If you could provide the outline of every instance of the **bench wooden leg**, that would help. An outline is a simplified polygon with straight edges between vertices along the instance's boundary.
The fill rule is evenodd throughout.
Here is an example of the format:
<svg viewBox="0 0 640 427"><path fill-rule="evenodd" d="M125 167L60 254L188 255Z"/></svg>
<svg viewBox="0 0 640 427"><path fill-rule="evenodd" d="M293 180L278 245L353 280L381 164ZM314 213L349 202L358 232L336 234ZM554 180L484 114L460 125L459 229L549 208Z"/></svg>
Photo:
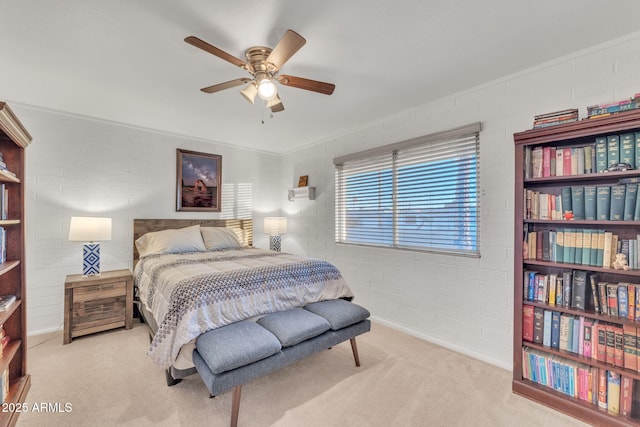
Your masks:
<svg viewBox="0 0 640 427"><path fill-rule="evenodd" d="M237 425L239 410L241 394L241 384L233 389L232 402L232 407L231 420L230 427L237 427Z"/></svg>
<svg viewBox="0 0 640 427"><path fill-rule="evenodd" d="M354 358L356 366L359 367L360 367L360 363L358 353L356 341L356 339L355 337L350 339L350 342Z"/></svg>

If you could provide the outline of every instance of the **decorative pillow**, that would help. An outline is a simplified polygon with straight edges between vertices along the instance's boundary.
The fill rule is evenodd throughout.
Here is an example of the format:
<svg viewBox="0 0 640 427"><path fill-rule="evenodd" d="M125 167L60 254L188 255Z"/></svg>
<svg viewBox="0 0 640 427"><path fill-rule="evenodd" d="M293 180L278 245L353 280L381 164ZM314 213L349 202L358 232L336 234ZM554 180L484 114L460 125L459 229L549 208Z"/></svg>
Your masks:
<svg viewBox="0 0 640 427"><path fill-rule="evenodd" d="M242 231L231 228L221 227L201 227L200 229L206 250L217 250L233 248L242 248L243 246L237 233Z"/></svg>
<svg viewBox="0 0 640 427"><path fill-rule="evenodd" d="M145 234L135 241L140 257L148 255L157 254L175 253L197 251L206 251L199 224L192 226L179 229L169 229L156 232L150 232Z"/></svg>

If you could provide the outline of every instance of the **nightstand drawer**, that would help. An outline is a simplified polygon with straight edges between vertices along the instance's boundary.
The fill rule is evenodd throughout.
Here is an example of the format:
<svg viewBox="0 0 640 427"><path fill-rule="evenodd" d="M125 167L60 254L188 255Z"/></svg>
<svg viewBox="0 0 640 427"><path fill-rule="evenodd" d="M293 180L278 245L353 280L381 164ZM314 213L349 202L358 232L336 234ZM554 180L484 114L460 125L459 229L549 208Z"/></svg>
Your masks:
<svg viewBox="0 0 640 427"><path fill-rule="evenodd" d="M90 285L74 289L73 296L74 305L78 302L82 302L101 299L100 300L126 295L126 281L120 281L118 282L106 283L104 284Z"/></svg>

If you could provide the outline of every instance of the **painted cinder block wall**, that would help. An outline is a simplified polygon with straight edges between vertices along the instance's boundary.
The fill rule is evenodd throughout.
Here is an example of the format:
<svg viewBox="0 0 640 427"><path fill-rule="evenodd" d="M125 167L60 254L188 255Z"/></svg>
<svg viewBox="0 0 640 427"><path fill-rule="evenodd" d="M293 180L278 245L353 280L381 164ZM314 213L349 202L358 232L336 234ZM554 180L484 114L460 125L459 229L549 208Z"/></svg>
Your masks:
<svg viewBox="0 0 640 427"><path fill-rule="evenodd" d="M534 114L578 106L584 117L587 105L628 97L640 91L640 33L610 42L450 96L409 111L400 112L366 126L282 155L240 149L221 141L197 139L44 110L11 101L11 106L35 138L28 150L26 183L28 330L32 334L56 330L62 326L64 277L81 271L81 243L66 241L71 215L110 215L114 222L113 240L102 243L103 269L131 268L132 218L196 218L198 213L175 212L175 149L180 148L223 155L223 213L204 215L211 218L254 217L255 246L268 247L267 237L262 232L262 217L283 213L289 217L289 231L283 238L283 250L328 259L340 268L356 294L356 301L370 309L375 320L507 369L511 369L513 297L513 133L530 128ZM476 122L485 124L480 136L481 258L467 258L417 252L339 245L334 244L334 157ZM296 185L299 175L309 175L309 184L316 186L316 200L288 201L286 189Z"/></svg>
<svg viewBox="0 0 640 427"><path fill-rule="evenodd" d="M355 292L356 300L371 310L375 320L507 369L512 367L513 301L513 212L514 164L513 133L532 128L534 114L579 107L581 117L586 117L586 106L630 97L640 91L640 32L632 36L594 47L444 98L416 109L393 115L364 127L287 154L283 158L284 185L294 186L299 175L309 175L309 183L316 186L317 200L283 201L283 212L289 216L289 232L283 239L283 248L332 261L339 267ZM334 244L334 157L461 126L478 121L484 123L480 139L481 258L474 258Z"/></svg>

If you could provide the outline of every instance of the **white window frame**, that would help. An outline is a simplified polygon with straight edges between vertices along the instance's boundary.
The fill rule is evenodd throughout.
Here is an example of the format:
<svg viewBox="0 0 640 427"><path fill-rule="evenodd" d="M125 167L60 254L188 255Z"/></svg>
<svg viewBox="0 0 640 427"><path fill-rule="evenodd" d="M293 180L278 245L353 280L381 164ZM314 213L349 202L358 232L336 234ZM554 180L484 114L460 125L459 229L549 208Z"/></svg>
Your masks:
<svg viewBox="0 0 640 427"><path fill-rule="evenodd" d="M479 134L483 125L479 122L458 128L335 158L335 243L413 250L476 257L480 257L480 167ZM447 185L452 177L460 179L454 188L463 190L462 196L448 204L444 203L430 215L426 213L439 193L447 190L451 194L451 185ZM373 225L355 226L353 215L347 216L347 207L350 203L363 211L362 217L356 220L383 223L378 229ZM411 205L419 206L415 210L424 221L420 226L411 226ZM353 179L350 190L358 196L347 201L348 179ZM452 234L446 230L452 224L463 224L462 232L457 227ZM451 168L438 162L449 160L457 161ZM453 234L462 235L462 240L453 240ZM440 187L437 177L443 180Z"/></svg>

